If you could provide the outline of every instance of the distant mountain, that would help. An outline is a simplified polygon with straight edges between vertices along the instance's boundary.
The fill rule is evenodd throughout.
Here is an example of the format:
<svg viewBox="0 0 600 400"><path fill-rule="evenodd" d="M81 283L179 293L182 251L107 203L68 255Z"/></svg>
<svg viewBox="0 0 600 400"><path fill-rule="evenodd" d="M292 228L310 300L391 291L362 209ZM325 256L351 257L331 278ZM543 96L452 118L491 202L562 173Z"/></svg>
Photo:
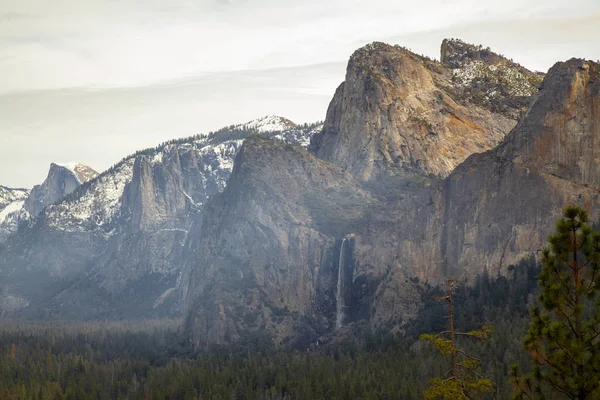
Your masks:
<svg viewBox="0 0 600 400"><path fill-rule="evenodd" d="M13 189L2 186L0 186L0 243L11 233L16 230L19 220L20 211L23 210L24 203L28 196L30 191L26 189Z"/></svg>
<svg viewBox="0 0 600 400"><path fill-rule="evenodd" d="M37 216L48 205L53 204L72 192L80 185L96 177L99 174L91 168L82 164L76 163L62 164L52 163L46 180L40 185L34 186L24 204L24 208L31 216Z"/></svg>
<svg viewBox="0 0 600 400"><path fill-rule="evenodd" d="M28 304L21 313L43 317L55 315L80 318L103 317L137 317L181 312L182 280L186 273L186 243L207 199L224 189L233 167L233 161L244 140L249 136L258 135L307 145L314 132L320 130L320 124L297 125L284 118L270 116L246 123L232 126L213 133L170 141L157 147L140 151L126 158L108 170L74 189L69 195L45 209L18 232L7 239L0 254L0 281L5 299L23 299L19 304ZM56 173L61 168L84 174L84 170L76 166L70 169L55 165ZM49 193L41 188L40 193Z"/></svg>
<svg viewBox="0 0 600 400"><path fill-rule="evenodd" d="M25 189L13 189L5 187L0 185L0 211L4 210L8 205L16 201L24 200L29 194L29 190Z"/></svg>
<svg viewBox="0 0 600 400"><path fill-rule="evenodd" d="M278 116L270 115L242 124L234 125L235 128L245 130L255 130L260 133L275 132L290 132L294 130L297 126L295 123L287 119Z"/></svg>
<svg viewBox="0 0 600 400"><path fill-rule="evenodd" d="M78 163L72 163L63 165L52 163L47 177L43 183L35 186L32 190L7 189L13 193L12 200L0 213L0 242L4 241L10 233L15 232L20 224L27 222L33 217L37 217L45 207L58 201L75 190L79 186L98 175L98 173L89 167ZM11 196L0 195L7 199Z"/></svg>

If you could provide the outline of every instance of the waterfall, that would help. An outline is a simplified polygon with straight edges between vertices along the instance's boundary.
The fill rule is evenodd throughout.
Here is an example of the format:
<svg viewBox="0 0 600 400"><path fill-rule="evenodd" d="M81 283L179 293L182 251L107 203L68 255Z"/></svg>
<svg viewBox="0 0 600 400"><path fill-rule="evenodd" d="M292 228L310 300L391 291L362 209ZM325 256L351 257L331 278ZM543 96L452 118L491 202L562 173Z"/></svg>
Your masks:
<svg viewBox="0 0 600 400"><path fill-rule="evenodd" d="M344 294L343 281L344 259L344 247L346 239L344 238L341 243L338 268L337 292L336 295L336 330L342 327L344 315Z"/></svg>

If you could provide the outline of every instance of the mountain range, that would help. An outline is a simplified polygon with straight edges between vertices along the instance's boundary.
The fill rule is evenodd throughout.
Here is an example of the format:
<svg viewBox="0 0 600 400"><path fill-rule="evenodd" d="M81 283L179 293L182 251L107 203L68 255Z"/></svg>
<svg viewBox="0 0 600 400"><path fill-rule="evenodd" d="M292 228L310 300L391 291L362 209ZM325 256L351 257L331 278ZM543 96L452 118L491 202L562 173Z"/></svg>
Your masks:
<svg viewBox="0 0 600 400"><path fill-rule="evenodd" d="M402 47L376 42L357 50L349 60L344 82L337 88L323 123L297 125L281 117L267 117L205 135L170 141L155 148L139 151L97 176L90 168L52 165L47 181L30 191L0 187L0 308L4 315L46 318L127 318L183 314L190 339L197 347L232 343L251 334L267 334L277 345L310 342L364 320L374 328L397 329L420 312L420 293L426 285L438 283L450 275L471 282L479 273L505 274L509 266L540 250L564 204L579 203L595 216L599 208L600 72L598 63L577 59L557 63L546 73L533 72L486 48L451 39L442 42L440 61L417 55Z"/></svg>
<svg viewBox="0 0 600 400"><path fill-rule="evenodd" d="M199 215L205 201L212 195L223 190L232 168L234 158L244 139L251 135L263 135L270 138L307 145L313 132L319 129L319 124L296 125L287 119L270 116L245 124L233 125L213 133L168 142L154 148L140 151L124 159L106 171L85 182L66 175L69 169L52 164L49 175L45 182L31 191L26 199L20 200L28 192L12 190L12 209L21 204L24 209L17 220L20 224L17 232L4 240L0 257L3 311L9 314L26 305L22 310L23 314L40 318L57 316L67 318L130 318L168 315L181 312L181 283L185 273L186 251L185 244L193 222ZM28 204L45 205L39 214L28 212ZM68 188L58 200L50 194ZM37 216L33 218L22 218L21 214ZM5 229L15 231L12 224Z"/></svg>

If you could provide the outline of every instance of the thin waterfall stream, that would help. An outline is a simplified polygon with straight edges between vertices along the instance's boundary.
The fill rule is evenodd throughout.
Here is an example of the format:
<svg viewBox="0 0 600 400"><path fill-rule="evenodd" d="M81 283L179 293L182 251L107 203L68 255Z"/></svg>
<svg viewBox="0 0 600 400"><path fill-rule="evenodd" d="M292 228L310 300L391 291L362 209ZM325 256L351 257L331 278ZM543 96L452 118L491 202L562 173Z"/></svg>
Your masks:
<svg viewBox="0 0 600 400"><path fill-rule="evenodd" d="M341 243L338 267L337 294L336 292L336 330L341 328L343 323L344 315L344 295L343 280L344 258L344 249L346 238L344 238Z"/></svg>

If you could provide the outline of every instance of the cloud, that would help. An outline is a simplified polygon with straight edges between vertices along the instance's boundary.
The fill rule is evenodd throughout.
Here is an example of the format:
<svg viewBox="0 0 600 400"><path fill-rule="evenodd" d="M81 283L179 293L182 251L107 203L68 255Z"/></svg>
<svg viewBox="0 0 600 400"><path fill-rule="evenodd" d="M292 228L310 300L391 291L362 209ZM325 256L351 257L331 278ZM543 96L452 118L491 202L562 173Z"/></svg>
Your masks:
<svg viewBox="0 0 600 400"><path fill-rule="evenodd" d="M51 162L82 162L98 170L106 169L126 155L140 149L151 147L170 139L213 130L236 123L241 123L269 114L281 115L300 123L324 119L328 103L345 70L345 62L298 67L215 73L148 86L105 89L100 90L80 88L20 92L0 95L0 128L3 144L0 148L0 181L4 186L29 187L42 181Z"/></svg>
<svg viewBox="0 0 600 400"><path fill-rule="evenodd" d="M490 21L506 21L505 33L511 33L511 21L533 17L572 14L574 10L600 10L593 0L573 0L566 11L562 1L512 0L501 2L466 0L455 2L436 0L423 1L373 0L368 1L336 0L275 1L271 0L245 1L163 1L57 0L52 2L28 0L0 0L6 15L19 17L0 20L0 74L12 78L0 81L0 92L28 89L86 86L106 87L137 86L213 71L226 71L308 65L317 63L343 61L358 46L371 41Z"/></svg>
<svg viewBox="0 0 600 400"><path fill-rule="evenodd" d="M545 17L534 15L529 18L490 21L482 22L477 21L467 24L437 29L426 32L387 37L381 39L393 43L400 43L414 50L430 55L438 56L440 45L443 38L460 38L468 42L489 46L495 51L533 70L545 71L558 61L563 61L573 57L596 60L600 58L600 43L597 39L600 35L600 11L587 14L558 17L554 16Z"/></svg>
<svg viewBox="0 0 600 400"><path fill-rule="evenodd" d="M355 49L375 39L400 44L437 59L442 38L457 37L493 48L529 68L545 70L556 61L573 57L600 58L600 2L593 0L512 0L498 1L466 0L425 0L421 1L389 0L77 0L0 0L0 129L2 140L0 151L0 184L30 186L43 178L50 161L82 161L102 170L130 152L176 137L181 137L269 114L279 114L300 122L322 119L335 87L343 80L345 63ZM20 164L18 171L10 166Z"/></svg>

